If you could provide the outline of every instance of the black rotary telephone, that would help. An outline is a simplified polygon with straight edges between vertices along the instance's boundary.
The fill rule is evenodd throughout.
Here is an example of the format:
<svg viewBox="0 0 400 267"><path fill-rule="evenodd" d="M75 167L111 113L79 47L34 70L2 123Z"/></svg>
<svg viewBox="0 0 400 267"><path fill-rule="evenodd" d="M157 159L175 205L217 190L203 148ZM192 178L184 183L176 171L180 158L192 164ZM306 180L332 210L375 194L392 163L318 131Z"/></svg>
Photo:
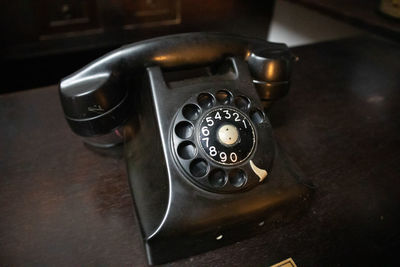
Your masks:
<svg viewBox="0 0 400 267"><path fill-rule="evenodd" d="M231 243L268 229L298 215L310 198L310 189L300 182L297 170L274 141L270 123L264 112L264 107L288 92L293 57L285 45L231 35L214 33L189 33L156 38L125 46L108 54L62 80L60 84L60 95L66 118L72 130L93 145L98 145L102 137L122 137L130 184L150 265L159 264Z"/></svg>

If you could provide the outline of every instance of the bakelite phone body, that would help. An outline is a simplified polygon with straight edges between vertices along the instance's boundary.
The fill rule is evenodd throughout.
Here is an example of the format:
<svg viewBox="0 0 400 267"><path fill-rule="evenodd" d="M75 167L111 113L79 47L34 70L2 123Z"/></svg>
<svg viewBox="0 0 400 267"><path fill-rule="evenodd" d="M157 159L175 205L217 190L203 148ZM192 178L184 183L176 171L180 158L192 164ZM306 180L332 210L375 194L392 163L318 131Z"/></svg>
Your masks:
<svg viewBox="0 0 400 267"><path fill-rule="evenodd" d="M287 93L289 88L291 67L293 58L286 45L219 33L190 33L157 38L126 46L112 52L62 80L60 84L60 95L67 121L76 134L86 137L104 136L114 132L124 137L124 151L132 194L150 264L159 264L195 254L243 239L295 217L306 207L311 195L311 189L302 183L293 165L273 139L271 125L264 112L264 106Z"/></svg>

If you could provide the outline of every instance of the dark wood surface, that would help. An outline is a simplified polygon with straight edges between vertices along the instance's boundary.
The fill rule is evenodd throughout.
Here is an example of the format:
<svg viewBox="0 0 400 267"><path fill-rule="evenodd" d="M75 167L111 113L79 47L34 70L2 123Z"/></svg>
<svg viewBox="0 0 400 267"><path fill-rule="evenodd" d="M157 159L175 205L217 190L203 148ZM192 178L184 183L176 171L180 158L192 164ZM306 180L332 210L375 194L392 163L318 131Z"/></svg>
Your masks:
<svg viewBox="0 0 400 267"><path fill-rule="evenodd" d="M376 34L382 35L397 41L400 41L400 19L394 19L382 14L379 10L379 0L284 0L295 4L299 4L322 13L333 17Z"/></svg>
<svg viewBox="0 0 400 267"><path fill-rule="evenodd" d="M323 43L297 48L293 50L301 59L294 70L292 90L286 98L275 105L270 115L278 141L316 187L315 199L309 211L295 222L272 229L265 234L226 247L172 263L171 266L267 266L291 256L299 266L359 266L363 264L379 266L395 266L400 244L400 80L400 45L369 37ZM56 86L0 96L0 265L79 266L97 265L112 266L146 266L146 258L134 212L123 159L94 153L83 146L81 140L72 134L63 118Z"/></svg>

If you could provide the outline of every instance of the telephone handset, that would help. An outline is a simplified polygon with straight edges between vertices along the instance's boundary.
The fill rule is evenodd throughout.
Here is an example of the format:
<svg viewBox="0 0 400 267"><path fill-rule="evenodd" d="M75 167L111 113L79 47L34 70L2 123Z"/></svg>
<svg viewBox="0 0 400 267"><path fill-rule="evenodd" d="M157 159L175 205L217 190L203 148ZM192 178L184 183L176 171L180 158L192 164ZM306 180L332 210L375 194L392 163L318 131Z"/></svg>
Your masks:
<svg viewBox="0 0 400 267"><path fill-rule="evenodd" d="M124 151L132 193L150 264L159 264L231 243L264 230L299 213L307 204L311 190L299 181L296 170L273 139L271 126L263 110L266 105L286 94L289 88L291 68L293 58L286 45L219 33L188 33L156 38L123 47L108 54L61 81L60 86L60 97L67 121L74 132L84 137L103 136L118 129L124 138Z"/></svg>

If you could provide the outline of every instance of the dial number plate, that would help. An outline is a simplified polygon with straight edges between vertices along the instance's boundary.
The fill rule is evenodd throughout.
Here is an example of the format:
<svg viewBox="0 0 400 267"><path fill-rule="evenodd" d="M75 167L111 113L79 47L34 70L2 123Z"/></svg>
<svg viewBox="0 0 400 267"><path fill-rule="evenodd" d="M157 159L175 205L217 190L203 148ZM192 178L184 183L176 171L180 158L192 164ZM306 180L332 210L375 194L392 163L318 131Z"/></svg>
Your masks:
<svg viewBox="0 0 400 267"><path fill-rule="evenodd" d="M255 137L253 125L250 121L242 112L237 109L231 108L217 108L207 113L203 118L199 127L199 142L206 155L214 161L220 164L227 165L232 165L241 163L250 155L254 148L255 144Z"/></svg>

